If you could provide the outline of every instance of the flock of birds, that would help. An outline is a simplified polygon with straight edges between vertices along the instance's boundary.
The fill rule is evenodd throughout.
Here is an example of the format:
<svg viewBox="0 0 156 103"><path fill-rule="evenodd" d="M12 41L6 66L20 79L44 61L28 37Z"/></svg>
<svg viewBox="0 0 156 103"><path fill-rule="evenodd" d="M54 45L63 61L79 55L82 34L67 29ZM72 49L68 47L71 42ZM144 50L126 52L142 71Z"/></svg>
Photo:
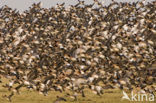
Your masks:
<svg viewBox="0 0 156 103"><path fill-rule="evenodd" d="M66 96L72 96L76 101L78 95L86 96L84 90L86 87L98 95L102 95L104 89L112 89L116 88L134 90L136 87L143 91L152 93L156 91L156 87L152 84L156 84L156 68L152 66L156 60L156 1L145 3L142 1L130 3L112 1L111 5L105 6L97 0L94 0L94 3L88 5L83 2L85 1L79 1L78 4L65 7L64 4L58 4L54 7L48 9L40 7L42 3L34 4L27 10L21 13L6 6L0 7L0 76L9 80L3 87L8 89L11 94L9 95L3 95L11 101L11 97L15 94L20 92L19 90L24 87L28 89L33 89L46 96L49 91L53 90L61 92L72 91L72 94L67 93ZM65 101L66 99L57 96L55 103L62 100Z"/></svg>

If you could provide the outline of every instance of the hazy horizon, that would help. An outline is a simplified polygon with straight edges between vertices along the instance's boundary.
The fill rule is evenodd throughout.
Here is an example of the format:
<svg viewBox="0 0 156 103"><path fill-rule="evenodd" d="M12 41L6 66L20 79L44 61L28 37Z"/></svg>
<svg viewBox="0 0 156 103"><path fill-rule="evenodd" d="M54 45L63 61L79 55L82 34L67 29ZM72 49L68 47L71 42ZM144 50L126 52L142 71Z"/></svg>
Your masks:
<svg viewBox="0 0 156 103"><path fill-rule="evenodd" d="M42 7L47 8L49 8L56 5L57 3L60 4L64 2L65 2L65 6L72 5L76 4L78 0L0 0L0 7L4 6L5 5L6 5L12 8L12 9L16 9L20 11L21 12L27 10L28 10L29 7L34 3L42 2L43 7L42 5ZM142 1L140 0L116 0L114 1L123 2L131 2ZM101 3L102 1L106 3L104 4L107 5L111 3L111 0L107 1L109 0L99 0ZM84 0L86 4L89 4L93 3L93 0ZM153 0L146 0L146 2L155 1Z"/></svg>

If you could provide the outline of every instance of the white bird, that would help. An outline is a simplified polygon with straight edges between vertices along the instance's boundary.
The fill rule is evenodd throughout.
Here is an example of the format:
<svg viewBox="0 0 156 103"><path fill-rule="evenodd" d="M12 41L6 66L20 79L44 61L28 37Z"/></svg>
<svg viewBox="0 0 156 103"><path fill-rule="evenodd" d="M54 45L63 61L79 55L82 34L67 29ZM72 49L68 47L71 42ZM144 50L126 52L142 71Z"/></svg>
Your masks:
<svg viewBox="0 0 156 103"><path fill-rule="evenodd" d="M129 100L130 102L130 99L127 94L127 93L123 91L123 95L122 100L125 99Z"/></svg>

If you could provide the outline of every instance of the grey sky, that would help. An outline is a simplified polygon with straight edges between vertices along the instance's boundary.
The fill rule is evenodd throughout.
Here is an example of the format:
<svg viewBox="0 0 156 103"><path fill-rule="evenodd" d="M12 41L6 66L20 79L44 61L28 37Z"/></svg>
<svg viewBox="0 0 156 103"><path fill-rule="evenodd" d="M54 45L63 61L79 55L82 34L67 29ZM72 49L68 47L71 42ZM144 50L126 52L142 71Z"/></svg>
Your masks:
<svg viewBox="0 0 156 103"><path fill-rule="evenodd" d="M32 4L33 3L37 3L41 1L43 5L42 7L44 7L48 8L57 4L57 3L61 3L65 2L67 6L68 5L72 5L77 3L77 0L0 0L0 7L5 6L3 5L7 5L12 8L15 9L15 8L20 11L24 11L24 10L28 9L28 6L29 8ZM133 2L135 1L139 1L137 0L115 0L120 2L122 1L124 2L129 1ZM100 0L98 1L103 1L107 4L111 3L111 0ZM92 3L92 0L84 0L86 4L91 3ZM155 1L153 0L145 0L148 1Z"/></svg>

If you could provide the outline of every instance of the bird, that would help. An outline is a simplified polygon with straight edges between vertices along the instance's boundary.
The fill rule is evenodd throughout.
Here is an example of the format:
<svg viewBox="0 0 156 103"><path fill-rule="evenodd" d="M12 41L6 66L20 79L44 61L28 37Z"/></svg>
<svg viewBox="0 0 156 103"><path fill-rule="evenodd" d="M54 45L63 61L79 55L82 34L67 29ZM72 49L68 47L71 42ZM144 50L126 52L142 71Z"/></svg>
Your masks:
<svg viewBox="0 0 156 103"><path fill-rule="evenodd" d="M155 38L156 40L155 19L155 2L153 1L146 3L140 1L132 3L124 2L117 2L113 0L111 4L104 6L99 0L93 0L93 4L85 4L85 1L78 0L77 4L66 7L65 3L59 4L59 3L49 9L41 7L41 2L32 4L32 6L27 10L21 13L7 6L3 6L0 10L1 14L0 19L0 77L4 77L9 81L2 86L8 89L11 94L4 97L11 98L15 94L20 92L22 88L32 89L47 97L49 91L62 92L70 91L72 94L67 95L77 100L78 96L86 97L86 89L92 91L95 95L102 96L105 89L112 89L117 88L123 90L127 89L131 91L138 88L146 92L152 93L155 87L152 87L156 80L155 62L156 60L156 45ZM64 97L57 97L57 102L65 101L65 99L58 99ZM0 79L2 83L3 79ZM123 92L124 95L127 92Z"/></svg>
<svg viewBox="0 0 156 103"><path fill-rule="evenodd" d="M129 100L130 102L130 99L127 94L127 93L123 91L123 95L122 100L125 99Z"/></svg>
<svg viewBox="0 0 156 103"><path fill-rule="evenodd" d="M11 94L7 96L8 95L4 95L3 98L8 98L6 99L10 101L9 102L13 101L11 99L14 94L12 91Z"/></svg>
<svg viewBox="0 0 156 103"><path fill-rule="evenodd" d="M52 103L60 103L62 101L67 101L65 98L57 96L57 99Z"/></svg>

